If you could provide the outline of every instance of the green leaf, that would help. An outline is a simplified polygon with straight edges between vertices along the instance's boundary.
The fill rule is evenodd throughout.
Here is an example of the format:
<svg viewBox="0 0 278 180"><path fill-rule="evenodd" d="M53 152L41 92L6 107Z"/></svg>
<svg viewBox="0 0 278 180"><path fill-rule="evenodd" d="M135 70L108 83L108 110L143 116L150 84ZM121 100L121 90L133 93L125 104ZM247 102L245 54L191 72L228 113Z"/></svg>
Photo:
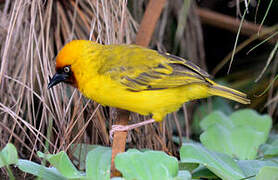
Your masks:
<svg viewBox="0 0 278 180"><path fill-rule="evenodd" d="M201 165L193 171L192 175L192 179L217 179L217 176L209 170L209 169L202 165Z"/></svg>
<svg viewBox="0 0 278 180"><path fill-rule="evenodd" d="M269 137L268 141L267 139L267 144L263 144L260 148L260 151L265 155L263 156L268 157L277 156L278 154L278 135L276 134L271 134Z"/></svg>
<svg viewBox="0 0 278 180"><path fill-rule="evenodd" d="M198 106L197 110L194 112L193 117L193 125L192 123L193 132L199 134L201 133L200 124L201 120L208 116L207 115L213 111L219 110L218 111L228 115L232 113L233 111L227 100L223 98L217 97L212 97L210 103L205 103L200 106Z"/></svg>
<svg viewBox="0 0 278 180"><path fill-rule="evenodd" d="M252 110L247 109L234 112L229 118L224 114L220 112L214 112L209 115L201 122L201 127L206 131L200 135L200 139L203 145L210 150L227 154L231 156L242 160L247 159L255 159L258 151L259 146L265 142L268 136L271 126L271 118L267 115L262 116L258 114Z"/></svg>
<svg viewBox="0 0 278 180"><path fill-rule="evenodd" d="M261 149L261 150L263 153L265 157L277 156L278 154L278 139L275 143L271 144L263 144L260 149Z"/></svg>
<svg viewBox="0 0 278 180"><path fill-rule="evenodd" d="M51 165L55 167L62 175L68 178L78 178L82 177L81 173L77 170L70 160L66 153L63 151L62 151L58 153L53 155L51 154L46 154L39 152L38 151L38 156L42 158L44 158L49 161Z"/></svg>
<svg viewBox="0 0 278 180"><path fill-rule="evenodd" d="M51 180L68 180L63 175L58 172L56 168L47 168L41 165L28 160L24 160L20 159L17 164L18 167L21 171L32 174L38 177L40 177L44 179Z"/></svg>
<svg viewBox="0 0 278 180"><path fill-rule="evenodd" d="M17 151L14 145L9 143L2 149L2 151L0 153L0 168L4 166L7 166L11 164L16 164L18 161L18 156Z"/></svg>
<svg viewBox="0 0 278 180"><path fill-rule="evenodd" d="M73 152L73 157L74 157L72 162L80 169L78 170L85 170L86 166L86 159L88 152L89 152L94 149L103 146L98 145L82 144L74 144L70 146L70 151Z"/></svg>
<svg viewBox="0 0 278 180"><path fill-rule="evenodd" d="M211 113L207 116L200 122L200 126L202 129L204 131L208 129L210 127L217 124L220 125L225 126L223 127L231 128L233 127L233 123L231 122L229 117L222 112L220 111L215 111Z"/></svg>
<svg viewBox="0 0 278 180"><path fill-rule="evenodd" d="M197 163L189 163L179 162L179 170L186 170L191 172L199 166Z"/></svg>
<svg viewBox="0 0 278 180"><path fill-rule="evenodd" d="M248 180L254 180L256 175L257 175L259 171L262 167L269 166L274 166L278 167L278 163L276 163L270 160L239 160L241 161L237 161L237 163L244 173L246 177L251 177L253 178L248 178ZM255 177L252 177L253 176Z"/></svg>
<svg viewBox="0 0 278 180"><path fill-rule="evenodd" d="M131 149L124 153L118 154L115 159L115 165L117 169L121 172L126 180L134 180L132 179L141 180L151 180L155 179L166 180L176 177L178 174L178 162L176 158L170 156L163 152L159 151L149 151L141 152L135 149Z"/></svg>
<svg viewBox="0 0 278 180"><path fill-rule="evenodd" d="M185 143L181 148L180 151L181 162L193 163L197 163L201 164L205 166L211 171L218 176L223 179L240 179L245 177L243 173L234 160L230 157L224 154L209 151L202 146L198 144Z"/></svg>
<svg viewBox="0 0 278 180"><path fill-rule="evenodd" d="M231 129L224 127L220 125L215 125L206 130L200 137L200 139L203 145L209 149L214 151L221 152L227 154L231 156L234 156L239 159L255 159L256 157L257 151L259 147L264 141L264 137L263 133L259 132L256 132L255 130L248 126L243 126L235 127Z"/></svg>
<svg viewBox="0 0 278 180"><path fill-rule="evenodd" d="M88 179L108 180L110 179L110 175L111 157L111 152L112 154L111 148L105 147L97 147L97 148L89 152L86 159L86 171Z"/></svg>
<svg viewBox="0 0 278 180"><path fill-rule="evenodd" d="M278 178L278 167L268 166L266 166L261 169L260 170L257 176L256 175L256 180L277 180Z"/></svg>
<svg viewBox="0 0 278 180"><path fill-rule="evenodd" d="M233 146L232 146L230 137L231 135L230 131L225 127L221 125L215 124L217 125L212 126L205 131L205 132L201 134L200 139L203 145L210 150L213 150L219 152L223 152L230 155L233 150ZM221 134L221 136L218 135Z"/></svg>
<svg viewBox="0 0 278 180"><path fill-rule="evenodd" d="M245 110L240 110L233 113L230 117L231 120L235 126L242 126L246 125L251 127L257 131L257 132L261 132L264 133L264 143L267 139L272 125L272 120L270 116L268 115L261 115L259 114L255 111L251 109L243 109Z"/></svg>
<svg viewBox="0 0 278 180"><path fill-rule="evenodd" d="M191 180L192 177L189 171L187 171L181 170L183 171L179 171L177 177L174 178L174 180Z"/></svg>

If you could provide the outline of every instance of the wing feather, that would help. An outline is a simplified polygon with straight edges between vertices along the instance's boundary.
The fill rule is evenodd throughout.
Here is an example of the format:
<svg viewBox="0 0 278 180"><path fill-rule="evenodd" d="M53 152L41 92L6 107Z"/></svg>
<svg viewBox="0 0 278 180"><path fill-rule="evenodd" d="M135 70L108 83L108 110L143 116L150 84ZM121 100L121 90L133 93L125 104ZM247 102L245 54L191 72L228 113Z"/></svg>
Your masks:
<svg viewBox="0 0 278 180"><path fill-rule="evenodd" d="M173 88L190 84L195 83L203 83L210 84L210 81L207 79L209 76L206 72L194 64L179 57L166 53L162 53L152 50L133 45L129 45L128 50L120 52L125 52L124 54L118 55L122 62L113 62L113 58L107 58L107 63L103 63L105 67L100 68L100 73L110 76L112 80L116 81L124 86L128 89L134 91L150 90L161 89Z"/></svg>

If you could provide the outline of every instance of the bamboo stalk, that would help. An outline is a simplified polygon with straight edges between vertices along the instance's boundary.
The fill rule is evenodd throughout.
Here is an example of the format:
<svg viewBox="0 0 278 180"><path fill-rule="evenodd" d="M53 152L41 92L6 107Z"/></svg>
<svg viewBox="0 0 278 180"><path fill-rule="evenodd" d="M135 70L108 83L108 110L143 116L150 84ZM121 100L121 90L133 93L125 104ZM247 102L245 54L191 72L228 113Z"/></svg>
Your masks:
<svg viewBox="0 0 278 180"><path fill-rule="evenodd" d="M146 47L147 47L149 43L151 40L152 35L155 29L156 24L164 6L166 2L166 0L151 0L147 6L146 12L144 14L143 19L140 25L136 38L136 44L139 45Z"/></svg>
<svg viewBox="0 0 278 180"><path fill-rule="evenodd" d="M112 151L111 168L111 177L118 176L122 175L121 174L115 167L114 161L117 154L125 151L126 140L127 136L127 132L121 131L123 132L117 132L117 130L114 134L113 138ZM117 110L117 120L115 124L122 125L127 125L128 123L129 115L129 111L118 109Z"/></svg>

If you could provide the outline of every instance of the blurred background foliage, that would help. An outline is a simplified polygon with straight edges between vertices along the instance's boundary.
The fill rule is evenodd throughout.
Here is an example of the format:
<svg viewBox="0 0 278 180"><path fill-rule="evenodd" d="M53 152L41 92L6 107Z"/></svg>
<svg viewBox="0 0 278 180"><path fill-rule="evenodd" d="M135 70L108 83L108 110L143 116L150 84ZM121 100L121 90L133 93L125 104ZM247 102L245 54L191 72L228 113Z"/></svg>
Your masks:
<svg viewBox="0 0 278 180"><path fill-rule="evenodd" d="M70 152L71 145L81 143L90 144L111 145L108 132L116 116L114 108L105 108L85 98L76 90L64 84L51 90L47 89L48 77L53 75L55 64L55 56L64 44L73 39L90 39L105 44L134 43L136 34L140 23L144 15L148 0L117 0L113 1L105 0L41 0L37 1L25 0L0 0L0 38L1 58L0 81L0 142L2 147L11 142L16 146L20 156L25 158L39 160L36 154L37 150L53 153L63 150ZM251 28L243 25L237 43L237 47L243 47L235 54L230 73L228 75L229 60L234 47L241 18L246 10L246 1L231 0L227 1L215 0L205 1L176 0L167 2L155 29L149 48L168 52L192 61L206 70L218 81L229 86L247 93L252 100L252 104L248 106L262 113L268 113L273 119L273 131L277 132L277 108L278 98L277 89L278 81L273 81L277 74L277 33L278 1L272 0L263 1L251 0L248 7L248 12L244 18L252 24ZM199 126L199 121L210 112L216 109L228 114L243 106L218 98L211 98L207 100L199 100L185 104L179 112L168 115L167 120L160 125L153 125L131 131L127 147L145 148L165 151L170 154L178 156L179 143L187 138L198 138L202 130ZM130 118L130 123L134 123L148 118L133 113ZM221 22L223 15L228 15L231 19L230 24ZM267 41L250 52L249 51L269 36ZM266 69L259 81L255 82L264 68ZM265 94L259 95L271 84L271 86ZM208 11L215 13L210 16L204 13Z"/></svg>

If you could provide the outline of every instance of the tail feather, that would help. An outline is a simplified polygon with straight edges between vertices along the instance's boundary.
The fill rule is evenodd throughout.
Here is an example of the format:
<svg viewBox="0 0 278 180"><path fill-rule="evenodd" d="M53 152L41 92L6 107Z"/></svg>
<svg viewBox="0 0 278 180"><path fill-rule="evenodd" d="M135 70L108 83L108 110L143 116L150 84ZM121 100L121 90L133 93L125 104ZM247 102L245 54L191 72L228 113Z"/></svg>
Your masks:
<svg viewBox="0 0 278 180"><path fill-rule="evenodd" d="M215 84L214 84L210 87L209 92L212 96L213 95L221 96L238 102L244 104L250 104L250 100L248 99L246 94L243 93L238 91L221 85Z"/></svg>

